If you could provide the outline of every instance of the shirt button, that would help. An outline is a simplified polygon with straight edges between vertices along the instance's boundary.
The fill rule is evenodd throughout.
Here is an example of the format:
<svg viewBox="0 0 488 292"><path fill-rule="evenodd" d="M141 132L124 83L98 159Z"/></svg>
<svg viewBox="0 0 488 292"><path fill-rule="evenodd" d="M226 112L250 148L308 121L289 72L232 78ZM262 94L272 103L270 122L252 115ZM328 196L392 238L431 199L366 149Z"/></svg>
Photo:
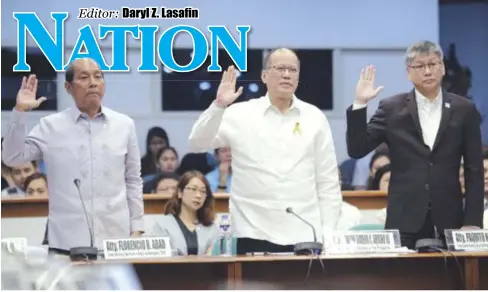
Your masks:
<svg viewBox="0 0 488 292"><path fill-rule="evenodd" d="M429 184L425 184L425 189L428 190L429 190L430 186L429 188Z"/></svg>

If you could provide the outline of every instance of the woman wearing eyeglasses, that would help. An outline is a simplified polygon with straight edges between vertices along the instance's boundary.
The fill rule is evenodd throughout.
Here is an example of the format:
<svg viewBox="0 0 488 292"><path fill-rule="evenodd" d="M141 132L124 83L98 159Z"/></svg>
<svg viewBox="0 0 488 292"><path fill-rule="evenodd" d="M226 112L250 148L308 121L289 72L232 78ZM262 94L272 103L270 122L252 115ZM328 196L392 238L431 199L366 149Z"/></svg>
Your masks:
<svg viewBox="0 0 488 292"><path fill-rule="evenodd" d="M210 253L213 243L217 241L219 237L219 231L218 227L214 222L215 215L213 209L214 199L208 182L202 173L195 171L188 171L181 176L177 188L172 197L165 207L165 215L157 219L154 229L153 235L166 236L170 237L171 248L177 251L179 255L201 255Z"/></svg>

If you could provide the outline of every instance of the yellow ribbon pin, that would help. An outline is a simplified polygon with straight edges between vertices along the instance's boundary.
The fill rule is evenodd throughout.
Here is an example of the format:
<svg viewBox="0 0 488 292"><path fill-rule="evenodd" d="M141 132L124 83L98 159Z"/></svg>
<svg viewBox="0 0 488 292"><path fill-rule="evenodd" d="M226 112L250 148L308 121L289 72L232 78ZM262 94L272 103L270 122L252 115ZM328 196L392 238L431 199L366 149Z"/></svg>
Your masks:
<svg viewBox="0 0 488 292"><path fill-rule="evenodd" d="M300 136L301 135L301 131L299 122L296 122L293 132L293 134L297 134L297 132Z"/></svg>

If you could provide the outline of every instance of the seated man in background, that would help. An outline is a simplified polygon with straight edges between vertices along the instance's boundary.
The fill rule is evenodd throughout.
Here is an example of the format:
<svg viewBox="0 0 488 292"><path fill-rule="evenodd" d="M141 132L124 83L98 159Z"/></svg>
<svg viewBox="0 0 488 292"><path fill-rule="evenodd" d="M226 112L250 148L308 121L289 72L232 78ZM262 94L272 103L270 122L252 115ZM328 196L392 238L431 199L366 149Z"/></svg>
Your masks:
<svg viewBox="0 0 488 292"><path fill-rule="evenodd" d="M229 193L231 185L232 178L231 167L231 149L228 147L223 147L215 149L215 156L218 162L218 166L212 171L207 174L206 177L211 187L212 192L225 192Z"/></svg>
<svg viewBox="0 0 488 292"><path fill-rule="evenodd" d="M140 156L134 122L127 116L101 105L101 100L105 92L104 75L97 63L92 59L84 58L73 61L66 70L65 88L74 100L75 106L43 118L27 135L26 128L27 112L39 106L46 98L36 98L38 79L33 75L24 78L16 99L16 106L12 113L12 122L4 138L2 158L6 164L12 167L19 166L29 161L44 159L49 183L49 231L48 236L50 252L68 256L70 248L90 245L90 236L80 198L84 200L89 218L88 223L93 226L94 246L100 249L105 238L136 236L144 231L144 209L142 191L142 179L140 173Z"/></svg>
<svg viewBox="0 0 488 292"><path fill-rule="evenodd" d="M30 161L17 166L11 167L11 174L13 182L15 186L12 186L2 190L1 194L2 198L12 196L25 196L25 190L24 185L26 178L35 173L37 173L37 166L35 161Z"/></svg>
<svg viewBox="0 0 488 292"><path fill-rule="evenodd" d="M220 235L218 226L214 224L215 216L213 208L214 200L213 195L208 182L203 175L203 174L197 171L189 171L182 176L172 197L165 207L165 215L157 219L153 232L154 235L169 236L172 249L176 250L179 255L200 255L209 254L214 243L218 240Z"/></svg>
<svg viewBox="0 0 488 292"><path fill-rule="evenodd" d="M172 195L177 189L177 185L179 180L179 176L174 173L168 173L164 172L159 174L151 181L144 184L144 193L151 193L161 195Z"/></svg>

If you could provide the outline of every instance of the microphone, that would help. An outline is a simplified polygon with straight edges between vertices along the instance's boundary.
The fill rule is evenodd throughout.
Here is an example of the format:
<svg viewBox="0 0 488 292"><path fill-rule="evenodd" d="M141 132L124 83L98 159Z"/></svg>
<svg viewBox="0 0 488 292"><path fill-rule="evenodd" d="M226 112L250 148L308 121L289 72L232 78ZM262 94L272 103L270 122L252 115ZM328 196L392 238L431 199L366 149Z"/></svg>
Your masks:
<svg viewBox="0 0 488 292"><path fill-rule="evenodd" d="M437 228L434 224L434 234L435 238L423 238L416 241L415 246L415 250L419 252L420 253L424 253L441 252L445 247L444 242L440 238L437 229Z"/></svg>
<svg viewBox="0 0 488 292"><path fill-rule="evenodd" d="M78 179L74 179L74 183L78 193L87 224L90 237L90 247L74 247L70 249L70 259L73 261L95 260L97 260L98 254L98 249L94 245L94 235L88 217L88 215L83 198L81 194L80 185L81 181Z"/></svg>
<svg viewBox="0 0 488 292"><path fill-rule="evenodd" d="M322 245L321 243L317 241L316 231L313 225L294 212L292 208L288 207L287 209L286 207L286 212L295 216L302 221L312 228L313 234L313 242L300 242L294 245L294 253L297 255L301 255L320 254L322 251Z"/></svg>

